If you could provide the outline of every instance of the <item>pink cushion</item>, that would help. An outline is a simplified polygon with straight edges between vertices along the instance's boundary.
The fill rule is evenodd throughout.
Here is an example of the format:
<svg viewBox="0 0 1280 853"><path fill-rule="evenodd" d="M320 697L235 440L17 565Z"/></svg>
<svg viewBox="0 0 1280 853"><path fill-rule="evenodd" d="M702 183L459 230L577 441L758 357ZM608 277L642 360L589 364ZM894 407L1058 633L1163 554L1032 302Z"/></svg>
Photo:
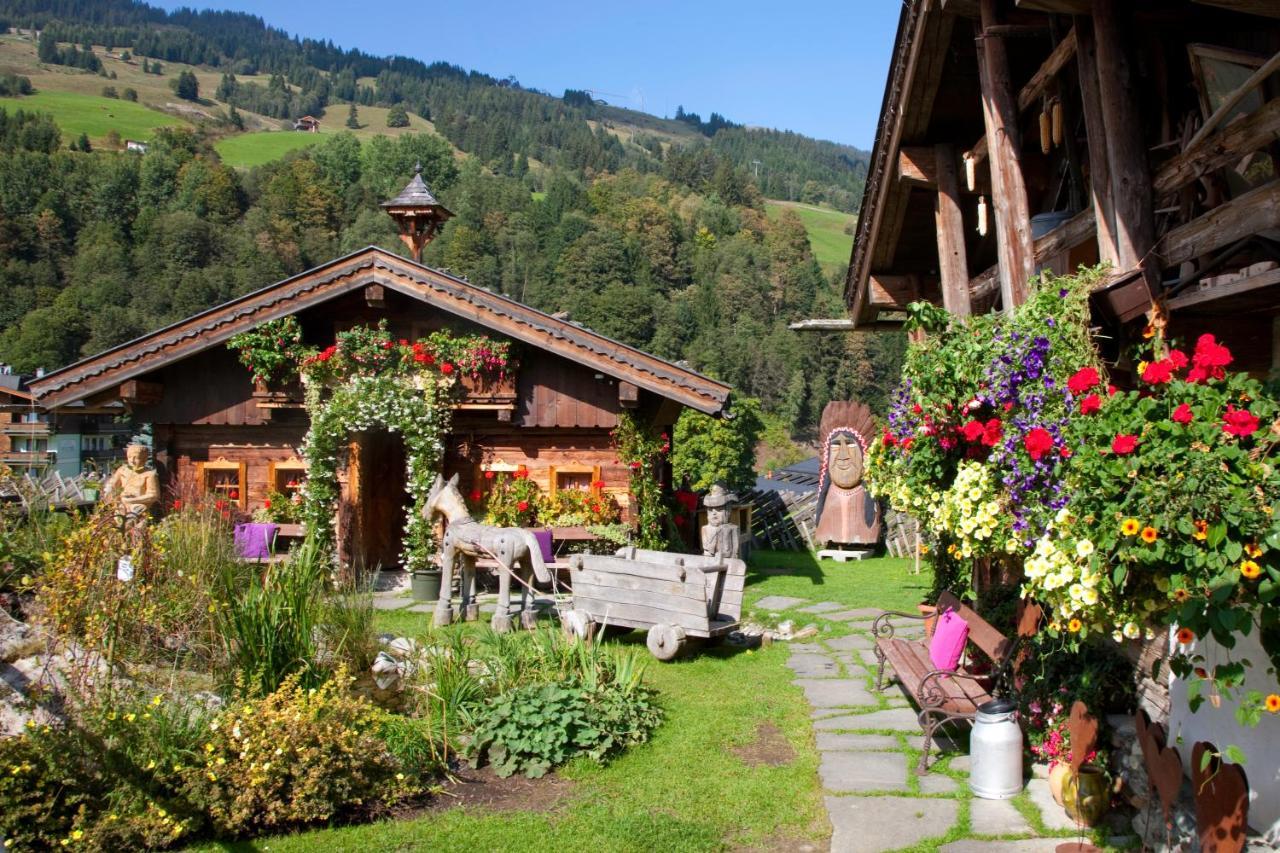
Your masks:
<svg viewBox="0 0 1280 853"><path fill-rule="evenodd" d="M939 618L929 648L930 660L937 670L955 671L958 665L967 640L969 628L967 624L954 610L948 609Z"/></svg>

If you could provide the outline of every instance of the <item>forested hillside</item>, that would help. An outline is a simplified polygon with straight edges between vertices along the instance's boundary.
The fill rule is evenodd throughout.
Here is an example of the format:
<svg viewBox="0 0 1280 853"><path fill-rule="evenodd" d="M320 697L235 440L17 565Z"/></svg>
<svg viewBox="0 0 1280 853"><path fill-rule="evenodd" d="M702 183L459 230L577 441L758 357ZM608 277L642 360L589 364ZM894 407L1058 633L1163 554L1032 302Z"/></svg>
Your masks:
<svg viewBox="0 0 1280 853"><path fill-rule="evenodd" d="M901 340L881 335L799 335L785 328L792 319L841 314L839 271L819 267L795 209L773 205L767 217L762 189L779 196L771 176L789 173L797 198L851 208L862 187L856 151L790 133L744 129L721 118L668 121L596 103L576 92L557 99L472 72L405 59L381 59L287 36L250 16L228 13L166 13L123 0L43 3L0 0L0 14L12 26L43 26L60 51L75 45L81 66L85 50L112 48L114 68L126 46L149 66L219 68L219 97L259 115L291 115L319 98L331 106L345 97L382 104L408 103L442 135L407 131L398 137L326 131L314 143L246 171L225 165L213 145L230 141L224 126L203 122L150 130L151 149L143 155L79 143L34 112L0 111L0 359L24 371L56 367L372 243L400 251L391 222L377 205L402 187L420 160L427 182L456 214L423 260L548 311L569 311L575 321L733 383L740 393L759 397L774 426L809 439L826 400L854 395L880 404L897 371Z"/></svg>

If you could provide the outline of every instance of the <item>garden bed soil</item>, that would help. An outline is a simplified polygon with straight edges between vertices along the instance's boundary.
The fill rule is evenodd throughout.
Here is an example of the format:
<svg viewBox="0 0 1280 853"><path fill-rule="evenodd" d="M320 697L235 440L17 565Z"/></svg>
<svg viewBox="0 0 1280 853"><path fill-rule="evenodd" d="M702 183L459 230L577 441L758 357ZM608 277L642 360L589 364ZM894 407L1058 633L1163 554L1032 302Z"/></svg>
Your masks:
<svg viewBox="0 0 1280 853"><path fill-rule="evenodd" d="M572 781L554 774L534 779L518 774L505 778L498 777L489 766L476 769L465 766L453 771L453 781L446 783L430 802L415 811L419 815L439 812L457 808L502 812L513 811L526 811L543 812L555 810L572 795L576 786Z"/></svg>
<svg viewBox="0 0 1280 853"><path fill-rule="evenodd" d="M780 766L789 764L797 758L794 749L778 727L771 722L765 721L757 726L755 741L743 746L731 748L731 751L749 766Z"/></svg>

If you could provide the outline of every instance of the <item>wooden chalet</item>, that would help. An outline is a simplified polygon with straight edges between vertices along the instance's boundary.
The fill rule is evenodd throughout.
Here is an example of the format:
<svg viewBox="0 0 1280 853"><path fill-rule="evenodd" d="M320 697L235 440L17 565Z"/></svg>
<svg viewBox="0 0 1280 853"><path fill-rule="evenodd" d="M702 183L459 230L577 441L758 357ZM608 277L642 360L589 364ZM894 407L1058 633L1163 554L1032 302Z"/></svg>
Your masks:
<svg viewBox="0 0 1280 853"><path fill-rule="evenodd" d="M1280 306L1280 144L1280 3L1269 0L907 0L903 5L846 286L849 329L899 323L909 302L925 298L961 315L1020 304L1036 271L1072 272L1079 264L1111 263L1111 275L1094 295L1095 318L1120 342L1153 319L1167 318L1170 335L1188 339L1208 330L1228 340L1240 366L1262 376L1277 364L1277 310ZM834 321L810 321L800 327L834 328Z"/></svg>
<svg viewBox="0 0 1280 853"><path fill-rule="evenodd" d="M514 471L523 466L544 491L589 487L599 481L626 506L630 472L616 460L609 433L624 410L651 424L670 426L685 406L714 416L726 408L730 389L718 382L383 249L369 247L48 374L30 384L39 404L54 410L80 402L124 401L136 421L152 423L157 465L164 483L176 494L180 486L215 494L250 511L272 490L286 493L305 477L306 464L297 451L309 426L300 393L256 390L249 373L225 344L231 336L278 317L296 316L307 342L324 347L343 329L386 320L393 336L416 339L441 329L509 340L518 358L518 369L507 382L469 388L456 409L443 465L445 477L458 473L464 494L479 485L484 471ZM372 431L351 436L339 516L339 540L348 557L367 566L396 564L406 503L404 447L398 435ZM425 228L406 227L405 241L418 253Z"/></svg>

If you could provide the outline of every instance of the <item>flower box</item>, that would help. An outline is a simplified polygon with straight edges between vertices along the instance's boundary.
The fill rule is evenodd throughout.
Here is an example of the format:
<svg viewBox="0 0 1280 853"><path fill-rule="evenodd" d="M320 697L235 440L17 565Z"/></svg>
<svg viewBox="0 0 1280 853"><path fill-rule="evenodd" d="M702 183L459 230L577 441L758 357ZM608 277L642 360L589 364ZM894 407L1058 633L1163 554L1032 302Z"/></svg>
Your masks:
<svg viewBox="0 0 1280 853"><path fill-rule="evenodd" d="M261 404L300 404L304 401L302 383L296 379L285 384L272 386L263 381L255 381L252 397Z"/></svg>
<svg viewBox="0 0 1280 853"><path fill-rule="evenodd" d="M501 376L481 375L463 375L458 378L462 394L461 399L463 404L487 404L514 403L517 398L517 379L515 374L510 372Z"/></svg>

